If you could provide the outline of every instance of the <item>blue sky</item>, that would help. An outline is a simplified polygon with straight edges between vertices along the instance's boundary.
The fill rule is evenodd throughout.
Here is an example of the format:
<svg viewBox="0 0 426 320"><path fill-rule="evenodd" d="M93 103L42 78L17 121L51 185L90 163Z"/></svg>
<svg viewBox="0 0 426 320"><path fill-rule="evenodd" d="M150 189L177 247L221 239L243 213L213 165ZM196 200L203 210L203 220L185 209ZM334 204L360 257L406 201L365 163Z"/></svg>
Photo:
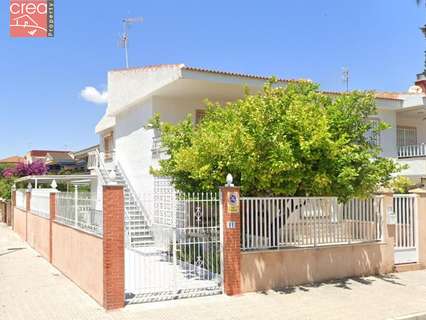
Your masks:
<svg viewBox="0 0 426 320"><path fill-rule="evenodd" d="M345 65L351 70L351 89L372 89L392 91L404 91L413 83L416 74L423 70L423 52L426 46L418 27L426 22L426 8L418 8L413 0L393 0L249 1L160 1L148 1L132 0L108 1L56 0L55 39L14 39L9 37L8 14L9 0L2 0L0 11L0 73L1 98L0 103L0 158L16 154L21 155L30 149L77 149L96 144L98 140L93 128L104 113L105 106L89 103L78 95L85 86L94 86L100 90L106 89L108 69L124 67L124 52L116 46L122 28L121 19L126 16L144 16L145 23L130 30L130 66L166 63L183 63L192 66L292 78L308 78L320 83L323 89L342 90L341 71Z"/></svg>

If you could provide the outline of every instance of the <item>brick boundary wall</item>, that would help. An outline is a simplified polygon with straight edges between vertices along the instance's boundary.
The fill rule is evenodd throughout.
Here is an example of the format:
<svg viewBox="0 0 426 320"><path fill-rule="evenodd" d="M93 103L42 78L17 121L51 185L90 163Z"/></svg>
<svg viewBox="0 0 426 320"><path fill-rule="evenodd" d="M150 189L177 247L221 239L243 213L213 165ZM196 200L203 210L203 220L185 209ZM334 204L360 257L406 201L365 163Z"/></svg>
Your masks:
<svg viewBox="0 0 426 320"><path fill-rule="evenodd" d="M25 241L28 241L28 215L31 210L31 192L28 192L27 190L25 198L26 204L26 228L25 237Z"/></svg>
<svg viewBox="0 0 426 320"><path fill-rule="evenodd" d="M124 307L125 299L125 275L124 254L125 250L124 219L124 197L123 186L114 185L110 186L103 186L103 237L98 236L55 221L56 215L56 193L50 193L49 198L50 215L48 219L48 235L32 230L32 239L39 236L48 237L48 248L46 256L47 260L56 267L66 276L91 296L107 310L115 309ZM16 193L12 192L12 211L17 210L20 218L16 232L21 230L21 237L30 244L28 225L34 219L28 219L31 214L31 192L26 192L26 210L21 210L15 207L16 201Z"/></svg>
<svg viewBox="0 0 426 320"><path fill-rule="evenodd" d="M220 188L223 213L223 222L222 226L223 240L223 282L224 293L228 295L237 295L241 293L241 279L240 275L241 263L240 240L241 235L240 226L240 210L239 206L240 198L240 187L223 187ZM233 206L231 202L231 196L236 198L236 202Z"/></svg>
<svg viewBox="0 0 426 320"><path fill-rule="evenodd" d="M125 276L124 253L125 249L124 244L124 197L123 186L113 185L103 186L103 272L104 294L103 303L105 309L110 310L124 307L125 295Z"/></svg>
<svg viewBox="0 0 426 320"><path fill-rule="evenodd" d="M49 198L49 247L49 255L48 259L51 264L52 262L53 249L52 251L53 244L53 238L52 234L53 222L55 221L56 213L56 193L50 193Z"/></svg>

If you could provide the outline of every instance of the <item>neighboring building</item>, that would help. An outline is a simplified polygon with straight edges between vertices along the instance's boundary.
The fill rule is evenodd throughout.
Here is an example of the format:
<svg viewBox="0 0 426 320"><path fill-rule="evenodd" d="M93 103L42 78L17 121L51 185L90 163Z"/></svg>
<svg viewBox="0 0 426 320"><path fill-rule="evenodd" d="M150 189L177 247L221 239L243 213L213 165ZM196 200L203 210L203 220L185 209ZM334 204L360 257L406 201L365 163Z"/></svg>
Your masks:
<svg viewBox="0 0 426 320"><path fill-rule="evenodd" d="M71 170L78 169L80 168L78 163L77 162L74 158L71 152L62 152L50 151L46 153L45 159L44 161L48 168L49 172L58 172L62 170ZM84 164L80 167L84 168Z"/></svg>
<svg viewBox="0 0 426 320"><path fill-rule="evenodd" d="M88 166L89 158L89 154L95 152L99 151L99 145L96 145L89 147L72 153L75 161L84 172L89 172Z"/></svg>
<svg viewBox="0 0 426 320"><path fill-rule="evenodd" d="M12 156L0 160L0 164L13 165L15 165L19 163L23 163L24 162L24 158L19 156Z"/></svg>
<svg viewBox="0 0 426 320"><path fill-rule="evenodd" d="M144 128L148 121L155 113L159 113L162 121L175 123L185 118L187 114L192 113L194 124L202 117L205 108L203 100L207 99L223 103L244 97L245 86L252 94L260 91L268 77L210 70L188 67L182 64L173 64L109 71L108 78L109 101L106 113L95 128L100 137L100 151L101 163L92 161L91 170L95 165L102 165L105 171L115 170L118 164L120 172L126 177L137 197L143 193L153 191L154 179L149 172L150 167L158 166L158 160L166 155L159 144L158 131ZM401 163L408 164L409 168L402 173L417 182L426 182L426 112L425 97L420 87L416 86L406 93L398 93L376 92L378 115L371 118L372 122L379 119L391 124L391 128L386 130L378 137L372 137L383 149L382 155L396 160ZM284 86L297 80L278 79L277 85Z"/></svg>
<svg viewBox="0 0 426 320"><path fill-rule="evenodd" d="M65 154L70 154L70 151L47 150L46 150L30 150L32 151L28 151L24 157L26 163L30 164L34 162L35 161L40 160L44 162L46 162L46 158L48 153L62 154L67 155Z"/></svg>

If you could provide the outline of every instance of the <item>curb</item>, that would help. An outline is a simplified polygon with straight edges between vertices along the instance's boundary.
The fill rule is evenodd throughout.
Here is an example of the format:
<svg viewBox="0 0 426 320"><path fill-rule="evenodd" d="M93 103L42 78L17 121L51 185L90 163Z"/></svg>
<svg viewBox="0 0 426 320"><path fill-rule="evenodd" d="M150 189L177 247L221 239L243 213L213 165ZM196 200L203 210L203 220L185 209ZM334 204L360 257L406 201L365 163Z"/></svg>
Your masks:
<svg viewBox="0 0 426 320"><path fill-rule="evenodd" d="M426 320L426 312L421 312L423 313L416 313L403 316L390 318L387 320Z"/></svg>

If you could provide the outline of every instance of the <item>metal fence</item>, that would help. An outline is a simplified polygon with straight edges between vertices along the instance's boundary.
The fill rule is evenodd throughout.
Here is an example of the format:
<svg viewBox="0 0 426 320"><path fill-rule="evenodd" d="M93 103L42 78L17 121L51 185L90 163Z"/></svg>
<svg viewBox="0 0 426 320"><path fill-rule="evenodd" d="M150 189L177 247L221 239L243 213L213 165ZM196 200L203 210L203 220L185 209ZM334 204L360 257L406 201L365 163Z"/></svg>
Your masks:
<svg viewBox="0 0 426 320"><path fill-rule="evenodd" d="M17 190L16 191L16 207L23 210L26 210L26 190L24 189L19 189Z"/></svg>
<svg viewBox="0 0 426 320"><path fill-rule="evenodd" d="M419 238L418 230L419 226L418 216L417 199L416 195L410 194L395 194L393 198L393 208L394 216L387 222L394 227L395 247L395 263L413 263L418 262Z"/></svg>
<svg viewBox="0 0 426 320"><path fill-rule="evenodd" d="M293 247L314 247L324 245L332 245L376 241L381 240L383 226L382 211L382 197L377 197L366 199L355 199L341 205L335 197L275 197L268 198L252 197L242 197L241 202L241 227L242 231L241 248L245 250Z"/></svg>
<svg viewBox="0 0 426 320"><path fill-rule="evenodd" d="M66 224L85 231L103 236L103 214L102 210L96 210L96 196L89 193L63 192L65 193L58 193L56 197L56 216L55 220L60 223Z"/></svg>
<svg viewBox="0 0 426 320"><path fill-rule="evenodd" d="M40 190L33 190L31 196L30 200L30 204L31 212L39 216L46 218L50 218L50 193L44 192Z"/></svg>

